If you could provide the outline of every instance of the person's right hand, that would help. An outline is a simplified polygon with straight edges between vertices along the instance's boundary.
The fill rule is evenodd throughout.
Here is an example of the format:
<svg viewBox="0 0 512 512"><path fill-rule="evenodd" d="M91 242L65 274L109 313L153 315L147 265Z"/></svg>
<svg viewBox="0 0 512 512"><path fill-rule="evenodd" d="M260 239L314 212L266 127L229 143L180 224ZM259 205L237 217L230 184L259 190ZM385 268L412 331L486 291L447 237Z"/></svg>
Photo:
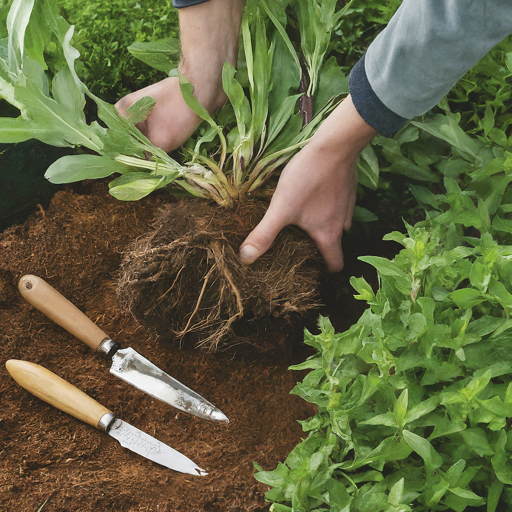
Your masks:
<svg viewBox="0 0 512 512"><path fill-rule="evenodd" d="M277 187L265 216L243 243L240 249L240 258L245 263L252 263L269 248L280 231L286 226L292 224L301 228L309 234L316 244L328 266L329 272L339 272L343 267L343 256L341 245L342 232L350 228L356 198L357 178L357 161L360 153L377 133L358 115L349 95L330 115L303 149L293 157L281 174Z"/></svg>

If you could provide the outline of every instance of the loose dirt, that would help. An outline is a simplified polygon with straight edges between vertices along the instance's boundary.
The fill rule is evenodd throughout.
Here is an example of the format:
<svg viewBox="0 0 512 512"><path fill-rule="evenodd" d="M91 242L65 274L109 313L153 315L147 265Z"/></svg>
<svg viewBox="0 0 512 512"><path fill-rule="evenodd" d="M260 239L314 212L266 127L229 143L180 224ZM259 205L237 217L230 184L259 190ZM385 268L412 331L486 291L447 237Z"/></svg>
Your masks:
<svg viewBox="0 0 512 512"><path fill-rule="evenodd" d="M354 302L347 278L357 269L351 264L349 273L326 277L321 298L327 306L292 327L269 330L266 351L244 350L242 344L217 354L164 340L139 324L130 314L122 312L116 299L116 286L122 255L134 240L150 230L157 212L170 201L168 194L156 195L136 203L122 203L109 196L106 183L94 183L57 192L48 209L39 208L25 223L7 229L0 236L0 511L36 511L46 501L43 512L67 511L175 511L200 512L269 510L263 496L268 488L253 479L253 460L269 471L275 467L305 435L296 421L314 415L314 407L289 393L305 373L288 371L289 366L303 361L312 353L301 343L303 326L314 329L318 313L329 314L338 330L350 327L365 306ZM231 419L230 425L218 425L190 417L138 391L108 373L110 364L24 301L17 290L17 281L25 274L35 274L49 282L122 346L130 346L220 408ZM63 413L29 394L12 380L4 367L7 359L20 359L40 364L75 385L133 425L185 454L210 473L205 478L184 475L157 465L121 447L114 439Z"/></svg>

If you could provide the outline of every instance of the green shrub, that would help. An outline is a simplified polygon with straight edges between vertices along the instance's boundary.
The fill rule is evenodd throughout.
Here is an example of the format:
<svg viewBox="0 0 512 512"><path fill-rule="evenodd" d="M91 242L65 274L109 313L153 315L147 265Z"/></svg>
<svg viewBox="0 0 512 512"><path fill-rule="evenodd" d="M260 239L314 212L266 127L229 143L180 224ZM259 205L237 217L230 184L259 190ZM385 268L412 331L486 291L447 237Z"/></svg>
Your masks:
<svg viewBox="0 0 512 512"><path fill-rule="evenodd" d="M142 63L131 55L127 49L133 42L147 42L159 39L178 36L178 14L171 0L164 0L139 2L135 0L116 0L109 2L103 2L96 0L61 0L60 4L64 18L77 27L74 37L74 45L80 50L82 67L79 71L80 78L88 85L92 92L108 102L113 103L126 94L154 82L163 79L166 75Z"/></svg>
<svg viewBox="0 0 512 512"><path fill-rule="evenodd" d="M363 278L352 278L351 283L369 307L355 325L345 332L337 335L326 318L320 319L320 335L306 334L305 341L319 352L295 368L312 370L293 392L318 406L319 413L301 424L308 435L273 472L257 468L256 479L273 487L265 496L274 503L272 511L353 512L462 511L487 504L487 512L509 509L512 504L512 378L512 194L509 185L512 180L512 143L501 126L492 126L477 138L469 136L460 126L461 114L450 114L444 101L445 114L428 115L423 122L414 121L395 138L377 141L402 166L417 164L436 144L425 170L431 172L430 186L411 186L411 192L425 211L425 219L413 226L406 224L406 234L394 232L384 237L405 247L391 260L373 255L359 258L377 268L380 288L375 292ZM411 161L400 152L407 145Z"/></svg>

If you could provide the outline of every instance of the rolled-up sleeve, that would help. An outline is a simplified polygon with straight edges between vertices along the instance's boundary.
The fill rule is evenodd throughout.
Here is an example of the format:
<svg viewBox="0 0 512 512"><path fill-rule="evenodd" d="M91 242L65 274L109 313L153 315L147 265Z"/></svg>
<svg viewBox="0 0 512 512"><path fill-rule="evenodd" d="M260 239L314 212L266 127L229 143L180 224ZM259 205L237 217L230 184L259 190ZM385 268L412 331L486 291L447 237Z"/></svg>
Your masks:
<svg viewBox="0 0 512 512"><path fill-rule="evenodd" d="M195 5L201 4L206 2L210 0L173 0L173 6L178 9L188 7Z"/></svg>
<svg viewBox="0 0 512 512"><path fill-rule="evenodd" d="M357 110L366 122L384 134L394 133L401 122L424 113L437 104L449 91L458 80L491 49L512 32L512 0L404 0L386 28L380 33L370 46L365 56L354 68L350 76L351 95Z"/></svg>

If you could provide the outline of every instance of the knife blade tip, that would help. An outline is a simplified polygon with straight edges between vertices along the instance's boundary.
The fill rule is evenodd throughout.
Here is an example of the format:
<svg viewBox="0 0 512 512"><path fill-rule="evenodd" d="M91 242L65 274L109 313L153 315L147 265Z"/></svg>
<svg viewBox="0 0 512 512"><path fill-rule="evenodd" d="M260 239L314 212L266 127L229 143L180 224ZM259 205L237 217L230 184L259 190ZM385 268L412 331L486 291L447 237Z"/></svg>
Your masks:
<svg viewBox="0 0 512 512"><path fill-rule="evenodd" d="M226 415L221 411L220 410L215 408L210 414L209 417L210 420L217 422L229 424L230 422Z"/></svg>

